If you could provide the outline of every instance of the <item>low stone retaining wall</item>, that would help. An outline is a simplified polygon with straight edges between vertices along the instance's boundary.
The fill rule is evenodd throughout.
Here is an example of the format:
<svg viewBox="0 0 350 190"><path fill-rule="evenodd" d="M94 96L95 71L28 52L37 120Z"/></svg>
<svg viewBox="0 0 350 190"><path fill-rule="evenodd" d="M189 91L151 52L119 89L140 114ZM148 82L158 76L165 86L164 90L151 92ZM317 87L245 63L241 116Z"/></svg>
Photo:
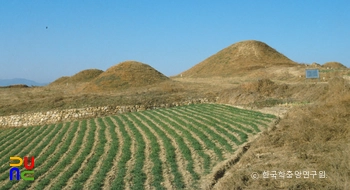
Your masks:
<svg viewBox="0 0 350 190"><path fill-rule="evenodd" d="M116 106L110 106L92 107L75 109L57 110L50 111L44 112L32 113L28 113L17 115L4 116L0 116L0 127L15 127L28 126L39 125L50 124L67 121L71 121L80 119L85 118L90 118L102 116L112 115L130 112L133 112L147 110L161 108L165 108L192 104L205 103L209 103L208 99L204 98L199 99L195 99L181 102L174 102L169 104L151 105L138 105Z"/></svg>

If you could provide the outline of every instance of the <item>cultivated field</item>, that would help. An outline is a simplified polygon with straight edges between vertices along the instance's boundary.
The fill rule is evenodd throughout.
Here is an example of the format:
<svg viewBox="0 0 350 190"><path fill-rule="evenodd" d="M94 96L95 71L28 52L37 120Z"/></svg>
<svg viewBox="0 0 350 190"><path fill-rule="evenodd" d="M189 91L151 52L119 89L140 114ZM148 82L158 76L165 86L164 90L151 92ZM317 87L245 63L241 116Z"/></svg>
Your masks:
<svg viewBox="0 0 350 190"><path fill-rule="evenodd" d="M211 172L215 165L228 158L237 150L238 146L265 129L276 120L275 116L258 112L240 109L229 106L216 104L198 104L166 109L159 109L80 121L41 126L0 130L0 189L123 189L196 189L200 187L199 183L202 177ZM35 156L34 181L15 180L9 181L9 156Z"/></svg>

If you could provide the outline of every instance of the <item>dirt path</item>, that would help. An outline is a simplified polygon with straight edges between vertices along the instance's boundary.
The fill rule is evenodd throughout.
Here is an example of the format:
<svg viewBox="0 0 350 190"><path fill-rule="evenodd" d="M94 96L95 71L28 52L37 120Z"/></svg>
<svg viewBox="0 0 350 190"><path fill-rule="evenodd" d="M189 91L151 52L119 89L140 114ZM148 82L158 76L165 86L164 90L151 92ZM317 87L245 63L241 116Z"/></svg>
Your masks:
<svg viewBox="0 0 350 190"><path fill-rule="evenodd" d="M173 189L172 182L174 177L171 174L170 168L166 166L167 161L166 158L166 151L164 147L164 143L159 136L156 131L151 128L144 120L139 117L140 116L135 115L136 120L137 119L151 131L154 136L156 136L158 144L159 144L160 148L160 152L159 157L163 164L162 165L162 171L164 179L164 182L161 184L167 189Z"/></svg>
<svg viewBox="0 0 350 190"><path fill-rule="evenodd" d="M124 143L123 138L120 131L119 132L119 127L115 120L110 118L114 125L115 126L107 126L110 127L114 127L114 130L117 135L118 140L119 144L118 151L116 156L113 160L113 164L110 170L107 174L104 183L104 189L111 189L111 186L113 181L117 176L117 166L123 152L122 153L122 148ZM105 120L106 120L104 117L104 121L106 124Z"/></svg>
<svg viewBox="0 0 350 190"><path fill-rule="evenodd" d="M104 144L103 149L104 150L103 153L98 160L96 164L92 173L84 184L84 189L89 189L92 185L93 180L97 177L95 177L100 170L103 162L106 158L108 153L110 150L110 145L112 141L110 134L106 131L108 130L106 128L104 131L104 135L106 138L107 142ZM102 128L97 119L96 117L94 120L99 131ZM101 140L102 139L99 139L99 143L102 143ZM107 126L105 127L107 128Z"/></svg>
<svg viewBox="0 0 350 190"><path fill-rule="evenodd" d="M85 159L81 165L81 166L77 172L69 179L66 185L63 189L65 190L70 189L72 188L75 181L81 175L85 169L87 165L87 164L91 158L94 154L98 141L98 130L96 125L96 129L94 133L94 137L93 141L94 143L90 153ZM91 129L90 122L87 122L87 127Z"/></svg>

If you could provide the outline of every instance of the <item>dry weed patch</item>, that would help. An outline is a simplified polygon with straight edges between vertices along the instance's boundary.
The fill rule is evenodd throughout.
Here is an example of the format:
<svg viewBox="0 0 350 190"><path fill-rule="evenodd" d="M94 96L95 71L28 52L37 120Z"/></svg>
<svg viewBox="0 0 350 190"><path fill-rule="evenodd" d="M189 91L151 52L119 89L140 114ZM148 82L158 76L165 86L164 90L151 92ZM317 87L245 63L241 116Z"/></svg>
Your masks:
<svg viewBox="0 0 350 190"><path fill-rule="evenodd" d="M350 166L349 162L350 154L350 126L349 122L350 114L350 93L349 86L342 78L335 78L330 82L328 90L319 100L315 104L298 107L293 108L281 122L275 130L264 134L252 144L251 148L242 157L240 162L230 169L227 173L214 187L214 189L323 189L350 189ZM264 179L262 175L264 171L326 171L326 178L320 178L316 175L314 179L301 177L298 180L294 175L292 179L273 179L271 177ZM251 174L254 172L259 173L259 179L252 179Z"/></svg>

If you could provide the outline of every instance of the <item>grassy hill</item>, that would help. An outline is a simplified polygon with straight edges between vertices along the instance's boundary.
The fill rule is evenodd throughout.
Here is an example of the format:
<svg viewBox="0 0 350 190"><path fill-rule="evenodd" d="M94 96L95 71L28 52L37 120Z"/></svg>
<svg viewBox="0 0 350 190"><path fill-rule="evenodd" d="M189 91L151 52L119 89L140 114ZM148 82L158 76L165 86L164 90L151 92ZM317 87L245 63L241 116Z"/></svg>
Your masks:
<svg viewBox="0 0 350 190"><path fill-rule="evenodd" d="M219 76L224 77L233 76L238 73L247 72L261 68L272 66L293 66L297 64L282 54L277 51L266 44L262 42L253 40L249 40L236 43L222 50L208 58L186 71L180 74L184 77L208 77Z"/></svg>
<svg viewBox="0 0 350 190"><path fill-rule="evenodd" d="M161 73L150 66L146 64L134 61L125 61L109 68L103 73L97 77L88 84L84 90L91 91L97 90L126 89L132 87L138 87L155 84L155 83L159 83L170 79Z"/></svg>
<svg viewBox="0 0 350 190"><path fill-rule="evenodd" d="M68 83L69 84L88 82L92 80L101 74L104 71L97 69L88 69L81 71L70 77L66 76L58 78L58 79L51 83L50 82L50 86L59 85L64 85Z"/></svg>
<svg viewBox="0 0 350 190"><path fill-rule="evenodd" d="M347 67L342 64L338 62L328 62L326 63L321 66L326 67L333 69L346 69Z"/></svg>

